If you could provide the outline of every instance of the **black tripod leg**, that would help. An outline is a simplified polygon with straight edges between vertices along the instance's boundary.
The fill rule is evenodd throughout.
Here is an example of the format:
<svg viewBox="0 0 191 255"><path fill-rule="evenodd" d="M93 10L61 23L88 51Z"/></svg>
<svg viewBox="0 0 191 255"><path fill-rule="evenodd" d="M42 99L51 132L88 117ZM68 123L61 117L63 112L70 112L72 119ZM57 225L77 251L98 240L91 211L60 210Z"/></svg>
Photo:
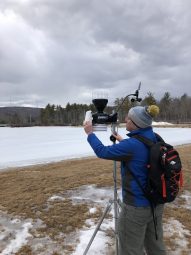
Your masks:
<svg viewBox="0 0 191 255"><path fill-rule="evenodd" d="M96 235L106 215L110 209L113 202L114 201L109 201L107 206L101 218L100 217L100 221L99 221L93 234L83 254L84 255L86 255Z"/></svg>

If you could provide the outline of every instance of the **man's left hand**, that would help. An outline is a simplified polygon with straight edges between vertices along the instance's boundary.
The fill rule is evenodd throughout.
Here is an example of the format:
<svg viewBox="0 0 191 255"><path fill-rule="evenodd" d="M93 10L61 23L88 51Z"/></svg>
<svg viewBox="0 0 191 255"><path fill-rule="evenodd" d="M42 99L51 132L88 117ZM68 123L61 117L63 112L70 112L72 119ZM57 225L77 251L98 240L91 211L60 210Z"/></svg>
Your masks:
<svg viewBox="0 0 191 255"><path fill-rule="evenodd" d="M92 132L93 134L93 130L92 123L89 121L85 122L84 123L84 130L87 135L91 134Z"/></svg>

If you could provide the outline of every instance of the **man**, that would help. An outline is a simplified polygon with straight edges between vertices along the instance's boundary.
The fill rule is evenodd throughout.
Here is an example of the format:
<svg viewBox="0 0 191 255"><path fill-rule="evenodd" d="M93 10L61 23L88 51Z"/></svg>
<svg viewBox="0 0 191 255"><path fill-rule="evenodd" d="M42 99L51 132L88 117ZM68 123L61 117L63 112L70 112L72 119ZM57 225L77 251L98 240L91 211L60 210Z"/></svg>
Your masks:
<svg viewBox="0 0 191 255"><path fill-rule="evenodd" d="M166 255L165 246L163 240L162 218L163 212L163 205L158 205L155 211L156 215L158 240L155 237L155 230L153 221L153 217L149 201L145 197L142 190L133 176L134 174L138 179L142 187L145 187L147 181L148 171L147 166L149 159L149 150L146 145L134 137L136 135L140 135L156 142L156 138L152 128L152 120L159 112L159 108L154 105L147 107L138 106L131 108L125 120L129 139L124 139L118 134L113 134L119 142L110 146L104 146L102 143L93 132L91 121L84 124L84 130L88 136L87 140L97 156L104 159L115 160L121 161L122 196L123 200L122 207L119 217L118 223L119 241L119 255L143 255L145 249L148 255Z"/></svg>

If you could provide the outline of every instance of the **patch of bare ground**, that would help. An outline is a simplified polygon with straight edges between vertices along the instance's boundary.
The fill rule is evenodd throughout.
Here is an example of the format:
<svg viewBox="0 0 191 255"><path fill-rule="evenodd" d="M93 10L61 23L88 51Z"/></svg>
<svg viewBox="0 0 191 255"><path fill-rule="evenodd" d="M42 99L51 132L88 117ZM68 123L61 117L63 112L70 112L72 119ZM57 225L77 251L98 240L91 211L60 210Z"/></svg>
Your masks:
<svg viewBox="0 0 191 255"><path fill-rule="evenodd" d="M54 240L58 240L60 233L69 234L81 228L85 225L85 221L90 218L89 209L87 204L75 204L68 198L62 201L54 201L54 206L49 206L47 202L50 197L56 194L66 194L67 190L72 190L78 188L83 185L95 184L99 187L113 186L113 162L96 158L77 159L76 160L66 161L44 165L39 165L20 168L0 173L0 185L1 189L0 196L0 208L10 214L26 218L30 218L34 220L40 219L45 225L32 234L38 237L48 235ZM191 145L177 147L182 159L185 179L183 190L191 191ZM166 207L165 214L165 221L170 217L173 217L181 222L187 229L191 229L190 211L180 208L175 209ZM24 245L16 255L25 255L23 254L33 255L31 248ZM173 241L165 240L169 248L173 247ZM99 218L102 212L98 210L99 213L94 214L95 219ZM120 185L119 170L118 172L118 185ZM72 246L67 249L72 251ZM62 241L64 247L64 236ZM191 249L191 239L189 247ZM55 251L54 255L58 255Z"/></svg>

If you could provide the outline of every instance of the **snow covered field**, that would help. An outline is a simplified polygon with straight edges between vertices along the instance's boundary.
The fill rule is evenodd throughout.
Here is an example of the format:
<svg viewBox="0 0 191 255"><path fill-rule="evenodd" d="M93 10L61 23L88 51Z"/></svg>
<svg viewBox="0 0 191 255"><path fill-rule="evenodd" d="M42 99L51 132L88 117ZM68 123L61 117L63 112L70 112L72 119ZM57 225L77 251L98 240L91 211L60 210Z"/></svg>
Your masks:
<svg viewBox="0 0 191 255"><path fill-rule="evenodd" d="M30 128L0 128L0 139L1 143L0 152L1 157L0 162L0 168L29 165L33 164L50 162L73 158L90 156L94 155L86 140L86 135L82 128L64 127L34 127ZM19 218L13 218L5 213L0 213L0 249L2 255L8 255L15 254L23 245L27 244L37 250L37 254L44 255L52 255L52 249L61 249L48 238L38 240L31 237L30 229L35 228L35 224L30 219L23 221ZM74 203L86 200L89 205L90 214L95 212L100 206L104 208L109 200L113 196L112 189L97 189L96 186L89 185L75 191L68 195ZM176 219L172 218L168 224L164 224L164 234L172 238L176 232L177 251L169 254L174 254L181 255L181 251L187 249L188 243L188 239L191 235L191 231L187 229ZM167 142L176 145L191 143L191 129L187 128L154 128L155 132L159 133ZM113 219L110 218L105 220L102 226L102 231L98 233L93 243L89 254L93 255L100 254L112 254L110 253L105 253L109 243L114 243L106 233L113 228ZM95 228L93 220L89 219L86 226L73 236L70 241L78 244L72 255L82 254ZM111 144L109 138L111 133L109 129L107 132L101 132L97 134L106 146ZM190 210L190 206L191 192L186 192L181 197L185 199L186 203L180 205ZM56 194L47 200L55 201L65 199L58 194ZM38 248L41 249L44 242L47 249L44 253L38 253ZM119 133L125 137L126 133L125 128L120 128Z"/></svg>
<svg viewBox="0 0 191 255"><path fill-rule="evenodd" d="M67 159L90 156L95 155L86 140L86 135L83 130L83 128L69 127L41 127L19 128L11 128L5 127L0 129L0 142L1 140L0 153L1 157L0 162L0 169L17 166L23 166L41 163L45 163ZM191 128L154 128L155 132L157 132L169 143L176 145L191 143ZM98 136L106 146L112 143L109 139L111 132L109 128L107 132L97 132ZM126 132L125 128L120 128L118 132L126 138Z"/></svg>

